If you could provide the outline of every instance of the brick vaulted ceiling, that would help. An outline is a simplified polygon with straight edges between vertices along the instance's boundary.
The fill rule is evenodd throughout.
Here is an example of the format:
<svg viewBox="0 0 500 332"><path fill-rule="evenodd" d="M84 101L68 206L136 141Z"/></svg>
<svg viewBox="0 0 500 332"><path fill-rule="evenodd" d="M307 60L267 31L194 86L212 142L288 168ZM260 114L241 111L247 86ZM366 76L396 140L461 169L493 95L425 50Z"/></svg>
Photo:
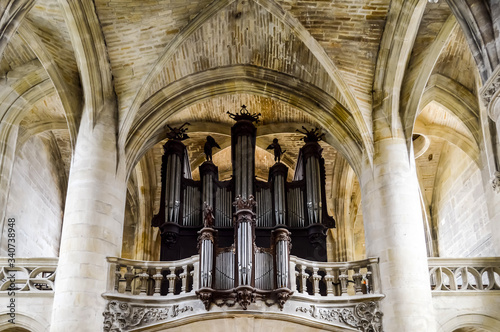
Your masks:
<svg viewBox="0 0 500 332"><path fill-rule="evenodd" d="M477 70L465 37L444 0L435 4L422 0L189 0L95 0L75 2L90 8L96 14L105 45L105 60L111 69L113 89L118 101L119 142L126 151L129 171L143 158L148 158L150 178L156 179L166 124L193 123L189 147L194 169L201 161L197 154L207 132L213 133L222 141L227 140L232 121L227 118L226 111L235 111L244 103L253 111L262 113L258 142L261 149L275 136L290 144L287 162L292 169L298 137L294 130L304 125L324 127L327 131L325 151L330 179L334 179L334 166L343 157L354 168L361 163L361 156L370 146L375 82L383 71L390 72L397 64L380 60L387 47L381 44L389 32L402 28L398 16L403 4L418 3L421 13L417 27L404 35L394 34L395 38L409 38L412 42L408 57L402 60L407 69L401 81L402 97L415 92L415 78L426 65L429 69L419 97L418 110L414 110L408 121L419 134L431 137L453 131L455 136L440 137L446 141L458 137L472 159L479 149L474 147L478 138L478 104L470 101L477 95ZM71 161L71 141L77 131L83 101L84 87L78 51L74 46L76 36L72 36L63 7L67 0L22 0L28 10L6 44L0 39L0 83L9 88L0 90L0 98L7 101L11 90L26 97L22 108L13 118L20 125L18 142L24 145L32 135L44 135L61 157L62 177L66 179ZM9 23L8 2L0 2L0 29ZM427 154L439 155L444 141L430 145ZM261 150L262 168L268 164L266 152ZM36 85L43 91L32 96L29 88ZM454 92L462 91L460 98L452 98ZM222 150L218 160L225 163ZM8 112L0 108L0 117ZM228 164L218 166L229 170Z"/></svg>

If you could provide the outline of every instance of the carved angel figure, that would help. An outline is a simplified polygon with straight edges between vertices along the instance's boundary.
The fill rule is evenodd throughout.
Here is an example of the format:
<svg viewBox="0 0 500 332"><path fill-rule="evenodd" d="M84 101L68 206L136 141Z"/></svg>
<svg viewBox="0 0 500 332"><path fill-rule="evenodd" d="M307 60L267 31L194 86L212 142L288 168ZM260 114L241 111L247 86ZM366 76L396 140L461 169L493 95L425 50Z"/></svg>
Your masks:
<svg viewBox="0 0 500 332"><path fill-rule="evenodd" d="M278 140L279 139L275 138L273 139L273 143L268 146L267 149L267 150L274 149L275 162L279 163L281 161L281 157L286 151L287 150L282 150L280 144L279 146Z"/></svg>
<svg viewBox="0 0 500 332"><path fill-rule="evenodd" d="M216 148L221 149L220 147L212 136L207 136L207 141L204 146L204 151L206 158L207 161L212 161L212 148Z"/></svg>

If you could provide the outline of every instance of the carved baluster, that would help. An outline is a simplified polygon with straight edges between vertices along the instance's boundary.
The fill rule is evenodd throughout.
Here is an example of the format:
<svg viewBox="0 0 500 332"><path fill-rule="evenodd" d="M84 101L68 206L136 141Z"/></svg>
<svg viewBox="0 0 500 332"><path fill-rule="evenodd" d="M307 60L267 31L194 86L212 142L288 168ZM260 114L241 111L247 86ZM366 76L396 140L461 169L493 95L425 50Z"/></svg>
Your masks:
<svg viewBox="0 0 500 332"><path fill-rule="evenodd" d="M114 291L118 293L119 291L119 283L122 276L121 273L121 266L120 264L116 264L115 277Z"/></svg>
<svg viewBox="0 0 500 332"><path fill-rule="evenodd" d="M175 284L177 276L176 277L175 271L175 267L169 267L170 274L167 275L168 283L169 281L168 295L174 295L175 289Z"/></svg>
<svg viewBox="0 0 500 332"><path fill-rule="evenodd" d="M342 296L347 296L348 282L348 277L347 268L342 268L340 269L341 275L340 273L339 278L341 285L341 290Z"/></svg>
<svg viewBox="0 0 500 332"><path fill-rule="evenodd" d="M301 271L300 275L301 279L300 289L300 293L302 293L302 294L307 292L307 280L310 274L306 273L306 267L305 265L301 265Z"/></svg>
<svg viewBox="0 0 500 332"><path fill-rule="evenodd" d="M363 294L362 289L362 281L363 277L361 273L360 272L360 267L358 266L356 267L354 267L354 275L353 273L354 286L355 294Z"/></svg>
<svg viewBox="0 0 500 332"><path fill-rule="evenodd" d="M374 293L374 289L372 281L373 279L373 274L371 265L368 265L367 270L368 270L365 277L366 277L367 281L367 292L368 294L372 294Z"/></svg>
<svg viewBox="0 0 500 332"><path fill-rule="evenodd" d="M313 295L315 296L319 296L319 281L320 281L322 277L317 273L319 269L318 267L313 267L313 274L311 278L312 278L313 286Z"/></svg>
<svg viewBox="0 0 500 332"><path fill-rule="evenodd" d="M327 288L327 296L334 296L334 287L333 283L334 281L334 277L332 268L326 268L326 274L324 278Z"/></svg>
<svg viewBox="0 0 500 332"><path fill-rule="evenodd" d="M126 284L125 291L127 293L131 293L132 291L132 281L134 280L135 276L134 272L133 271L134 267L131 265L127 265L127 271L124 276L126 280Z"/></svg>
<svg viewBox="0 0 500 332"><path fill-rule="evenodd" d="M193 270L191 271L192 283L193 281L192 287L192 291L197 291L199 288L199 278L194 276L198 276L199 274L199 262L197 261L193 263Z"/></svg>
<svg viewBox="0 0 500 332"><path fill-rule="evenodd" d="M163 278L162 272L161 274L162 268L160 267L156 267L156 272L153 276L153 278L155 282L154 296L160 296L161 287L161 283Z"/></svg>
<svg viewBox="0 0 500 332"><path fill-rule="evenodd" d="M340 272L338 268L335 268L333 272L333 278L334 290L335 296L340 296L341 294L340 280L339 278Z"/></svg>
<svg viewBox="0 0 500 332"><path fill-rule="evenodd" d="M293 271L293 275L291 279L290 288L292 291L296 291L297 290L296 279L298 275L298 271L296 271L296 263L291 261L290 262L290 271Z"/></svg>
<svg viewBox="0 0 500 332"><path fill-rule="evenodd" d="M147 291L147 282L149 278L149 274L147 271L147 267L142 267L142 271L139 275L140 283L140 295L146 295Z"/></svg>
<svg viewBox="0 0 500 332"><path fill-rule="evenodd" d="M193 270L189 272L191 283L191 285L189 293L193 292L195 288L195 279L197 279L193 276L195 276L195 271Z"/></svg>
<svg viewBox="0 0 500 332"><path fill-rule="evenodd" d="M185 266L182 266L182 272L179 276L181 279L181 293L186 293L187 283L187 279L188 275L187 270L187 265L183 265Z"/></svg>

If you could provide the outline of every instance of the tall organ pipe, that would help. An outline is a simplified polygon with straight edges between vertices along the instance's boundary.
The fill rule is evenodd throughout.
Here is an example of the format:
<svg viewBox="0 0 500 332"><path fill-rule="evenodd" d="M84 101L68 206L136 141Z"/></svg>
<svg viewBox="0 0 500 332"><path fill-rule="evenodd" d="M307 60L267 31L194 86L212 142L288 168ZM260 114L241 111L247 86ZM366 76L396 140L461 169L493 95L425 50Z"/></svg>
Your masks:
<svg viewBox="0 0 500 332"><path fill-rule="evenodd" d="M278 163L271 167L269 174L269 180L272 184L274 208L274 221L275 225L286 225L286 195L285 186L286 178L288 173L288 169L283 163Z"/></svg>
<svg viewBox="0 0 500 332"><path fill-rule="evenodd" d="M185 156L185 145L179 141L173 140L169 140L164 146L164 154L162 164L165 169L162 174L162 197L163 201L162 208L165 207L163 211L160 211L159 215L162 215L163 221L167 223L172 222L179 224L181 193L181 182L184 172L183 168L185 164L184 160Z"/></svg>
<svg viewBox="0 0 500 332"><path fill-rule="evenodd" d="M309 225L322 223L322 207L321 184L321 174L320 170L321 146L316 142L308 142L302 149L305 166L303 169L305 170L305 174L304 178L306 183L306 205L308 221Z"/></svg>
<svg viewBox="0 0 500 332"><path fill-rule="evenodd" d="M211 162L205 162L199 167L202 186L202 201L199 203L203 204L205 203L211 207L215 207L215 193L214 184L215 180L218 180L218 167ZM202 206L199 207L202 208Z"/></svg>
<svg viewBox="0 0 500 332"><path fill-rule="evenodd" d="M199 243L200 253L200 273L199 278L200 288L212 288L213 281L214 259L214 235L216 231L209 227L205 227L198 232L200 234L198 239Z"/></svg>
<svg viewBox="0 0 500 332"><path fill-rule="evenodd" d="M256 216L252 209L256 204L252 195L248 199L244 199L238 196L234 204L236 206L235 223L236 263L236 275L237 284L234 286L250 286L254 287L255 280L254 253L255 220Z"/></svg>
<svg viewBox="0 0 500 332"><path fill-rule="evenodd" d="M278 228L273 231L273 235L275 252L275 260L276 268L275 266L276 276L276 288L290 288L290 279L289 262L291 241L290 237L290 233L287 229L283 228Z"/></svg>
<svg viewBox="0 0 500 332"><path fill-rule="evenodd" d="M252 195L254 195L254 177L255 155L256 129L251 120L239 119L231 129L232 135L232 160L235 189L234 195L236 197L240 195L243 199L247 199Z"/></svg>

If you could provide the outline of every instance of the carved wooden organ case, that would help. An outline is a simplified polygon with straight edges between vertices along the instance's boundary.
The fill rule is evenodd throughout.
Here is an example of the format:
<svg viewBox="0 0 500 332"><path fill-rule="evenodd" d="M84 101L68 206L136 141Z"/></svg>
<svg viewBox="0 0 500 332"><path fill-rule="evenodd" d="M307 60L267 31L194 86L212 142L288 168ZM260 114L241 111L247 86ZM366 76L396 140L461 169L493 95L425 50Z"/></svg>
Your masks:
<svg viewBox="0 0 500 332"><path fill-rule="evenodd" d="M321 138L315 130L305 132L304 145L300 150L293 181L287 182L288 168L280 161L270 168L268 182L259 181L255 177L256 123L260 114L250 114L244 105L238 114L227 113L236 121L231 130L232 179L225 181L218 181L218 167L210 161L205 161L199 168L201 181L194 181L191 177L191 171L186 148L180 139L174 138L167 141L164 147L161 172L161 204L159 213L152 219L152 225L161 229L161 261L179 260L200 253L199 296L208 310L211 303L231 305L239 303L244 309L258 297L269 303L276 303L281 307L290 295L290 278L295 278L294 271L289 271L289 254L315 261L326 261L326 230L335 226L333 218L327 215L326 205L324 160L321 155L322 150L318 142Z"/></svg>

